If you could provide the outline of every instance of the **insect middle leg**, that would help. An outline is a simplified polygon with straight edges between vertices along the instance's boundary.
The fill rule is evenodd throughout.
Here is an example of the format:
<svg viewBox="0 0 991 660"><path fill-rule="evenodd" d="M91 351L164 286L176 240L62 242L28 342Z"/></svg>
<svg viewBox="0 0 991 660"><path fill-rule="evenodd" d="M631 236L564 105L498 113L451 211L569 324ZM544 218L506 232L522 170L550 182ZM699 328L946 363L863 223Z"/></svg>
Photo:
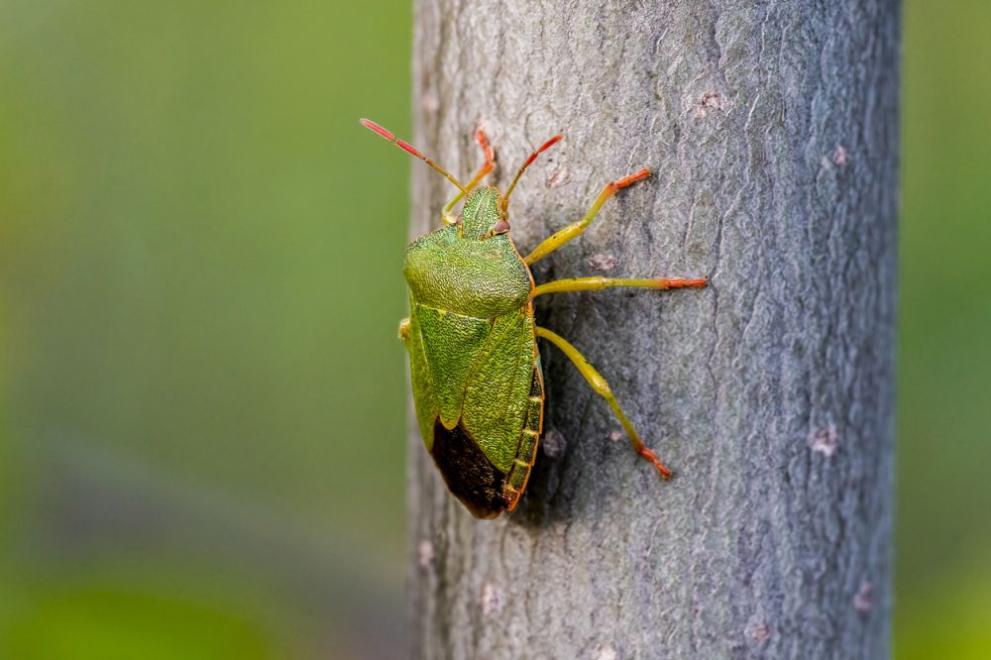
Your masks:
<svg viewBox="0 0 991 660"><path fill-rule="evenodd" d="M669 479L672 475L670 470L651 449L647 448L639 435L619 405L608 383L574 346L555 333L545 328L537 326L535 330L537 336L548 340L566 355L573 363L595 392L605 399L624 428L636 453L649 462L655 467L664 479Z"/></svg>
<svg viewBox="0 0 991 660"><path fill-rule="evenodd" d="M641 279L610 278L594 276L589 277L562 279L549 282L536 286L531 298L541 295L554 293L597 290L616 287L625 287L646 288L658 290L666 290L684 288L704 288L707 284L707 278L675 278Z"/></svg>
<svg viewBox="0 0 991 660"><path fill-rule="evenodd" d="M645 179L650 176L650 171L645 168L640 171L607 184L594 202L591 208L581 220L556 232L546 239L523 260L529 265L534 263L561 247L568 242L582 234L591 223L605 202L620 190Z"/></svg>

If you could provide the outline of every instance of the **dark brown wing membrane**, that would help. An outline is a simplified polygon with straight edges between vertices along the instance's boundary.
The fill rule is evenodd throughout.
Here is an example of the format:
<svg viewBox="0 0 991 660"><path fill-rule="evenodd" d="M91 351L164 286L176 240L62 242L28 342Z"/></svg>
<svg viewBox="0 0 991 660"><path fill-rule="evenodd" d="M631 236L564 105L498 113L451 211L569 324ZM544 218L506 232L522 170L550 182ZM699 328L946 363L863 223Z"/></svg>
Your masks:
<svg viewBox="0 0 991 660"><path fill-rule="evenodd" d="M434 423L432 456L450 491L478 518L494 518L506 509L507 503L504 497L504 484L506 475L498 470L488 459L460 423L453 430L448 430L438 420Z"/></svg>

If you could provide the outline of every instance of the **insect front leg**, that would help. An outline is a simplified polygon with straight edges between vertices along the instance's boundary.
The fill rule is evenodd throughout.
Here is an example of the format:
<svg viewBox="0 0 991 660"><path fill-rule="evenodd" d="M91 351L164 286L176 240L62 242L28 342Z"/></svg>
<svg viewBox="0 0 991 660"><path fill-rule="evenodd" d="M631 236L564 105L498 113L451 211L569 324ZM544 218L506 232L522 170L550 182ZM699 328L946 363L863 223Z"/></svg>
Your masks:
<svg viewBox="0 0 991 660"><path fill-rule="evenodd" d="M569 358L596 393L605 399L624 428L636 453L649 462L655 467L664 479L669 479L672 475L670 470L651 449L647 448L616 400L608 383L574 346L555 333L545 328L537 326L535 330L537 336L548 340L560 350Z"/></svg>
<svg viewBox="0 0 991 660"><path fill-rule="evenodd" d="M616 287L623 287L646 288L658 290L665 290L685 288L704 288L707 284L707 278L681 278L635 279L612 278L594 276L589 277L562 279L549 282L536 286L531 298L541 295L554 293L599 290Z"/></svg>
<svg viewBox="0 0 991 660"><path fill-rule="evenodd" d="M593 220L605 202L620 190L645 179L650 176L650 171L645 168L638 172L607 184L596 199L591 208L581 220L556 232L546 239L524 259L526 264L531 265L556 250L583 233Z"/></svg>
<svg viewBox="0 0 991 660"><path fill-rule="evenodd" d="M451 216L450 212L456 204L484 179L493 169L495 164L495 156L494 151L487 136L480 127L475 134L475 138L483 152L484 160L483 164L462 191L461 191L445 206L442 212L442 218L445 224L449 225L455 224L456 219Z"/></svg>

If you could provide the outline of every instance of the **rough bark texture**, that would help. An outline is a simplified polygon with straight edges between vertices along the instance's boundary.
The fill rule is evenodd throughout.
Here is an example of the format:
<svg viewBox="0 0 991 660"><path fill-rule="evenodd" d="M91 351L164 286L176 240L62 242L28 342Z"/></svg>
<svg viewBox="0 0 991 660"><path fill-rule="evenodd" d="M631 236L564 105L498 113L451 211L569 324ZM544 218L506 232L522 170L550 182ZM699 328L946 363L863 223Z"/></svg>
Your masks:
<svg viewBox="0 0 991 660"><path fill-rule="evenodd" d="M668 484L631 452L609 410L561 354L543 347L548 390L545 430L552 431L519 511L496 521L476 521L449 495L410 425L411 607L413 655L425 658L885 658L890 651L894 313L897 181L899 6L896 0L581 2L420 0L415 9L415 143L463 177L481 162L470 132L481 123L494 141L500 165L493 180L504 186L528 151L559 130L568 137L528 172L511 203L514 238L523 250L582 215L605 182L649 165L656 176L610 200L587 234L537 266L537 281L582 275L711 277L709 290L665 293L618 291L550 296L538 304L538 321L573 341L604 374L645 438L677 472ZM429 229L452 188L424 166L414 173L413 234Z"/></svg>

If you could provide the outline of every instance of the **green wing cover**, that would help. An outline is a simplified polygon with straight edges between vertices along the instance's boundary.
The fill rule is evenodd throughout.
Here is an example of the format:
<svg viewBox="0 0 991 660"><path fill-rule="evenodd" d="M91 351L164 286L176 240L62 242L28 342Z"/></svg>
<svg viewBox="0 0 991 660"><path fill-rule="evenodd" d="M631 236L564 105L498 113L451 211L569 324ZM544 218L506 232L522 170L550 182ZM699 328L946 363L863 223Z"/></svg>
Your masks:
<svg viewBox="0 0 991 660"><path fill-rule="evenodd" d="M527 413L534 366L534 343L533 322L525 310L496 318L490 338L476 360L466 387L462 415L465 428L493 464L507 474L514 462Z"/></svg>
<svg viewBox="0 0 991 660"><path fill-rule="evenodd" d="M493 327L489 320L474 318L436 309L418 304L414 313L422 342L422 348L433 395L433 403L443 425L449 430L455 427L460 417L465 388L471 366L486 343Z"/></svg>
<svg viewBox="0 0 991 660"><path fill-rule="evenodd" d="M407 346L410 352L412 387L420 431L428 450L432 449L434 424L438 417L445 428L452 429L461 421L465 429L495 467L506 473L512 467L527 411L535 357L533 322L526 307L493 319L474 318L440 310L411 301L410 331Z"/></svg>

